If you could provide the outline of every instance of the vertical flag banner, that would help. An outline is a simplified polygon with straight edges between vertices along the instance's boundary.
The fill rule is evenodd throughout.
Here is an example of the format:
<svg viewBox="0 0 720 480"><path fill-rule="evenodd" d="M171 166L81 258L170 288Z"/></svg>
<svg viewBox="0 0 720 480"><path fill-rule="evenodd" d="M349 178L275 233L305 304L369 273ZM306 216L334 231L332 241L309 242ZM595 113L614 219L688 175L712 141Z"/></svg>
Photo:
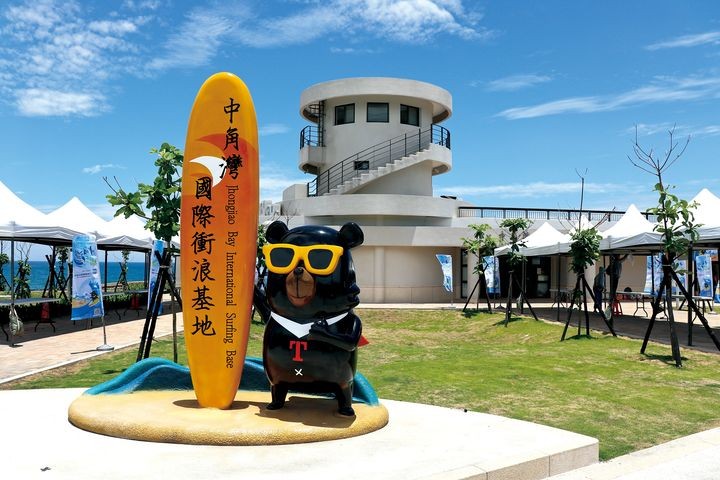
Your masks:
<svg viewBox="0 0 720 480"><path fill-rule="evenodd" d="M708 254L696 254L695 259L695 263L697 275L697 279L699 288L699 295L702 297L713 298L713 292L712 267L711 256Z"/></svg>
<svg viewBox="0 0 720 480"><path fill-rule="evenodd" d="M499 292L500 281L499 276L499 271L497 263L497 258L493 256L486 256L482 258L485 266L485 280L487 289L487 293L492 294L498 294Z"/></svg>
<svg viewBox="0 0 720 480"><path fill-rule="evenodd" d="M74 236L72 244L72 260L73 264L72 285L72 303L71 320L74 321L100 317L104 317L104 310L101 285L101 281L96 242L94 237L85 234Z"/></svg>
<svg viewBox="0 0 720 480"><path fill-rule="evenodd" d="M243 369L250 326L257 250L257 227L259 207L259 166L257 120L250 92L241 79L231 73L221 72L208 78L198 92L189 118L183 164L181 210L181 272L184 335L193 387L200 406L225 409L230 407L236 395Z"/></svg>
<svg viewBox="0 0 720 480"><path fill-rule="evenodd" d="M160 268L160 262L157 255L162 256L164 249L164 240L155 240L153 244L153 249L151 254L148 284L149 285L147 309L150 310L151 306L152 296ZM158 312L161 313L162 309Z"/></svg>
<svg viewBox="0 0 720 480"><path fill-rule="evenodd" d="M654 293L658 291L662 278L662 257L660 253L652 256L647 256L646 273L646 277L644 289L645 293Z"/></svg>
<svg viewBox="0 0 720 480"><path fill-rule="evenodd" d="M681 271L685 271L687 268L687 260L676 260L674 265L676 272ZM686 291L688 287L687 282L687 273L678 273L678 277L682 284L686 289ZM680 293L678 288L675 282L672 282L672 292L674 295Z"/></svg>
<svg viewBox="0 0 720 480"><path fill-rule="evenodd" d="M444 277L443 282L444 289L448 292L453 292L453 284L452 261L452 256L445 254L436 254L436 258L437 258L441 266L442 272Z"/></svg>

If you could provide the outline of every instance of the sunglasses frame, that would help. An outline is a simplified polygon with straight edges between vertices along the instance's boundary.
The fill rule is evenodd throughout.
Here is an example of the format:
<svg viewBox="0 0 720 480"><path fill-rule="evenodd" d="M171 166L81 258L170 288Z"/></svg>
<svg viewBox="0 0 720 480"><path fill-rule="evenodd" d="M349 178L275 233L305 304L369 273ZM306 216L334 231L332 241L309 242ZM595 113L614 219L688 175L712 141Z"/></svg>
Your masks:
<svg viewBox="0 0 720 480"><path fill-rule="evenodd" d="M287 274L294 270L301 259L307 271L312 274L319 275L330 275L336 268L340 258L344 252L343 247L336 245L322 244L306 246L300 246L292 244L282 243L266 244L262 247L262 250L268 270L277 274ZM321 269L314 268L310 263L309 258L309 253L314 250L328 250L333 254L328 267ZM294 255L290 263L285 267L278 267L272 264L271 253L275 248L287 248L293 251Z"/></svg>

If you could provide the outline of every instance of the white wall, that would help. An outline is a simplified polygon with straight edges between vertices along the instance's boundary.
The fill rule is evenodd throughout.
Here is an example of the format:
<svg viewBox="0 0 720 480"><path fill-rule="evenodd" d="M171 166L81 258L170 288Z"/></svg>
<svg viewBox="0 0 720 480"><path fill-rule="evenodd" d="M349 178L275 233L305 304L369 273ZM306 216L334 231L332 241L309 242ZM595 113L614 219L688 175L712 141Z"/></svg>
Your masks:
<svg viewBox="0 0 720 480"><path fill-rule="evenodd" d="M352 251L359 286L361 290L360 298L362 303L450 303L451 295L442 287L443 277L441 267L434 254L451 254L453 258L453 277L455 300L459 298L460 289L459 248L417 247L399 247L367 246L363 245Z"/></svg>
<svg viewBox="0 0 720 480"><path fill-rule="evenodd" d="M432 103L415 98L380 95L370 95L359 97L346 97L334 98L326 101L325 141L324 164L320 169L323 171L348 157L376 144L405 134L412 135L429 128L432 123ZM389 103L389 123L370 123L366 122L367 102ZM355 103L355 123L335 125L335 106ZM400 104L412 106L420 108L420 127L400 123Z"/></svg>

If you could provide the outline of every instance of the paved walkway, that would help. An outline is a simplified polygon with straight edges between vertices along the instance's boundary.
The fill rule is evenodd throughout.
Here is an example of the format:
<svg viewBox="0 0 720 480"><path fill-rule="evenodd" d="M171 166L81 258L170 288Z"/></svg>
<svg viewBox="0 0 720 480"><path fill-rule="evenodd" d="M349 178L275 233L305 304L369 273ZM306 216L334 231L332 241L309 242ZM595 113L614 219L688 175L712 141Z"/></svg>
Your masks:
<svg viewBox="0 0 720 480"><path fill-rule="evenodd" d="M25 321L25 335L14 339L14 347L5 338L0 331L0 384L18 378L78 361L87 358L105 353L96 349L104 343L103 331L100 320L95 320L92 326L86 321L72 322L66 317L54 318L56 331L48 324L40 324L34 332L35 321ZM106 317L106 333L107 343L116 349L139 344L145 322L144 311L138 312L130 310L125 312L119 311L120 316L111 311ZM172 315L159 316L154 336L158 338L172 333ZM182 314L177 314L178 330L182 331Z"/></svg>

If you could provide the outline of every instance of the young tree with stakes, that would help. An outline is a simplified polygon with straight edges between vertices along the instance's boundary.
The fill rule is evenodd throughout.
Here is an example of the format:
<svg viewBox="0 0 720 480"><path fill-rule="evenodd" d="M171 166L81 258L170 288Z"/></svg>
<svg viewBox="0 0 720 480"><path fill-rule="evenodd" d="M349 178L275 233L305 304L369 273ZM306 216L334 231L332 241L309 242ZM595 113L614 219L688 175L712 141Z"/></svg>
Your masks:
<svg viewBox="0 0 720 480"><path fill-rule="evenodd" d="M695 224L693 210L697 206L695 202L691 203L671 193L674 186L664 184L663 175L684 153L690 140L689 135L682 145L674 139L674 127L669 132L669 148L660 156L651 149L647 151L638 143L637 130L633 147L634 159L628 155L631 164L658 179L653 189L658 193L658 205L648 211L656 216L657 220L655 230L662 235L663 250L662 255L662 269L663 273L659 291L652 304L652 314L641 349L641 353L645 352L648 341L657 316L662 310L660 303L665 300L666 313L670 329L672 356L676 366L681 367L682 363L672 304L672 282L674 281L688 305L688 317L692 315L691 310L698 317L715 345L720 351L720 343L714 334L703 314L684 285L680 280L674 267L675 261L682 254L688 253L688 264L692 262L693 243L697 241L699 235L697 230L700 225ZM693 326L688 321L688 329Z"/></svg>
<svg viewBox="0 0 720 480"><path fill-rule="evenodd" d="M463 246L467 251L472 253L476 258L476 264L472 272L479 277L478 278L462 311L465 312L472 296L477 288L481 288L485 293L488 310L492 314L492 309L487 285L485 277L485 272L488 266L485 262L485 257L494 257L494 250L498 247L499 239L496 237L487 233L492 227L487 224L472 224L468 226L474 231L472 238L462 238ZM476 309L478 309L479 299L479 293L476 305Z"/></svg>
<svg viewBox="0 0 720 480"><path fill-rule="evenodd" d="M575 305L584 312L586 335L590 336L589 321L589 314L587 304L587 294L589 293L595 309L606 323L613 336L617 335L600 307L601 302L596 302L595 296L585 277L585 269L595 263L600 257L600 243L601 237L598 233L597 225L587 228L583 228L584 187L585 177L578 173L581 179L581 193L580 208L577 228L571 235L572 242L570 246L571 262L571 269L576 275L576 282L572 294L566 323L561 338L561 342L565 339ZM578 319L578 337L581 333L582 319Z"/></svg>
<svg viewBox="0 0 720 480"><path fill-rule="evenodd" d="M180 171L183 161L183 154L178 148L164 142L159 149L153 149L149 152L158 156L154 162L158 169L158 174L152 185L140 183L136 192L127 192L122 189L116 179L117 189L105 180L115 194L105 196L112 206L118 207L115 216L123 215L127 218L134 215L147 220L145 228L151 231L159 239L163 240L166 247L160 259L160 268L154 290L151 294L150 310L148 310L138 353L137 360L149 357L154 332L166 282L170 284L170 292L181 305L181 299L170 272L171 259L174 252L171 241L172 237L179 232L180 206ZM173 334L174 360L177 361L177 321L173 303L172 311L173 319ZM148 210L149 215L143 207L143 202Z"/></svg>
<svg viewBox="0 0 720 480"><path fill-rule="evenodd" d="M520 248L525 246L523 239L532 223L530 220L524 218L504 219L500 226L504 231L501 237L508 235L510 243L510 250L507 257L507 261L509 268L508 294L504 324L506 328L510 320L512 305L513 284L517 285L519 292L519 302L525 302L536 321L538 319L528 300L522 285L515 277L515 271L518 267L523 268L527 258L520 252Z"/></svg>

